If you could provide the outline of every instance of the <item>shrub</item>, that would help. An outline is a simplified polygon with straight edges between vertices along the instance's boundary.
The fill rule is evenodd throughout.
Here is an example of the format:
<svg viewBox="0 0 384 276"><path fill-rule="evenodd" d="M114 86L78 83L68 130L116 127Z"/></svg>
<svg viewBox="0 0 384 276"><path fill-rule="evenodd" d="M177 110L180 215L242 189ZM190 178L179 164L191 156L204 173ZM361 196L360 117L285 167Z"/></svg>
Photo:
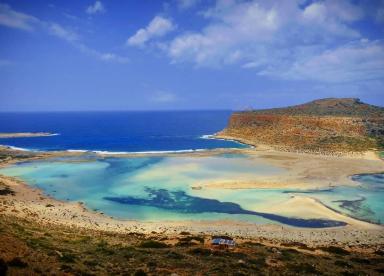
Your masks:
<svg viewBox="0 0 384 276"><path fill-rule="evenodd" d="M336 254L341 255L349 255L350 253L346 250L342 248L334 246L330 246L328 247L321 247L320 249L327 252Z"/></svg>
<svg viewBox="0 0 384 276"><path fill-rule="evenodd" d="M8 267L4 260L0 258L0 275L6 275L8 268Z"/></svg>
<svg viewBox="0 0 384 276"><path fill-rule="evenodd" d="M204 237L198 236L189 236L187 237L183 237L179 238L179 242L190 242L194 240L199 242L203 244L205 240Z"/></svg>
<svg viewBox="0 0 384 276"><path fill-rule="evenodd" d="M147 240L142 242L139 244L139 247L144 248L167 248L168 246L168 245L162 242L151 240Z"/></svg>
<svg viewBox="0 0 384 276"><path fill-rule="evenodd" d="M28 266L28 264L23 261L18 257L13 258L11 261L8 262L8 266L22 268L24 268Z"/></svg>
<svg viewBox="0 0 384 276"><path fill-rule="evenodd" d="M167 254L167 257L173 259L179 260L184 258L184 256L183 255L173 251L169 251Z"/></svg>
<svg viewBox="0 0 384 276"><path fill-rule="evenodd" d="M60 258L60 260L67 263L71 263L75 262L76 257L75 256L75 255L68 253L63 253L63 254Z"/></svg>
<svg viewBox="0 0 384 276"><path fill-rule="evenodd" d="M352 260L350 261L356 262L362 264L369 264L371 263L369 259L367 259L354 257L350 259Z"/></svg>
<svg viewBox="0 0 384 276"><path fill-rule="evenodd" d="M320 274L320 273L316 268L314 265L306 263L302 263L298 264L292 264L288 266L289 270L290 270L297 273L302 274Z"/></svg>
<svg viewBox="0 0 384 276"><path fill-rule="evenodd" d="M335 265L341 267L345 268L349 268L353 266L347 262L340 260L336 260L334 263Z"/></svg>
<svg viewBox="0 0 384 276"><path fill-rule="evenodd" d="M195 249L191 249L188 253L195 255L208 256L212 254L212 251L210 249L202 248L193 248Z"/></svg>
<svg viewBox="0 0 384 276"><path fill-rule="evenodd" d="M15 192L8 187L3 187L5 188L0 189L0 195L10 195L14 196L15 194Z"/></svg>
<svg viewBox="0 0 384 276"><path fill-rule="evenodd" d="M147 274L144 270L140 269L139 269L135 271L134 276L146 276Z"/></svg>

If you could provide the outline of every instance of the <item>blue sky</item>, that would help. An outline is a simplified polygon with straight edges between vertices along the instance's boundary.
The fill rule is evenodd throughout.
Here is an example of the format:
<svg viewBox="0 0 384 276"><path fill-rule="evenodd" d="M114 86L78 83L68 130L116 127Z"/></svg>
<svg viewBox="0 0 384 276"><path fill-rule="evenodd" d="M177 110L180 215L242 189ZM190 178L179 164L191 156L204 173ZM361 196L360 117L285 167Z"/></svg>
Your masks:
<svg viewBox="0 0 384 276"><path fill-rule="evenodd" d="M11 1L0 1L0 111L103 110L163 110L186 109L235 109L272 107L300 103L318 98L331 97L357 97L371 104L384 105L384 1L367 0L361 1L333 0L317 1L295 0L290 1L186 0L74 1Z"/></svg>

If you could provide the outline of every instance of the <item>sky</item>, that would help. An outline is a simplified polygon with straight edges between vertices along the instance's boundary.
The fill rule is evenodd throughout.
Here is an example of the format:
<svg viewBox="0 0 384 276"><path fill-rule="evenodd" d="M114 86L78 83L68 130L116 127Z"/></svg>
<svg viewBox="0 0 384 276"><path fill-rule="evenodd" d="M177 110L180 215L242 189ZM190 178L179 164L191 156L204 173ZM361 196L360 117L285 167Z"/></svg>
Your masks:
<svg viewBox="0 0 384 276"><path fill-rule="evenodd" d="M335 97L349 97L358 98L367 103L384 106L384 0L328 0L320 1L298 0L164 0L79 0L75 1L33 0L0 0L0 111L159 110L181 110L269 108L297 104L320 98Z"/></svg>

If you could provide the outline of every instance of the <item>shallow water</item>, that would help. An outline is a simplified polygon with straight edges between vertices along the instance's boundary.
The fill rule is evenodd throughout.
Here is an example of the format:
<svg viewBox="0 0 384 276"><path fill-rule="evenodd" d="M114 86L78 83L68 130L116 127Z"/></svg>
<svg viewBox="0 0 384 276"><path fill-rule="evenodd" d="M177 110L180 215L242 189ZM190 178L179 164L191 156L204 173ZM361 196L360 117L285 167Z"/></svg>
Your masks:
<svg viewBox="0 0 384 276"><path fill-rule="evenodd" d="M348 187L344 186L322 191L299 191L279 189L241 189L237 190L225 189L192 189L191 186L198 186L201 181L238 180L250 180L256 176L284 174L285 170L250 159L246 155L226 154L208 157L188 157L182 156L170 157L103 158L89 157L84 161L73 158L56 158L48 160L21 163L7 168L0 169L1 174L20 177L29 183L42 189L48 194L62 200L83 201L90 209L97 209L111 216L126 219L151 220L206 220L229 219L248 221L258 223L275 223L306 227L322 227L343 225L337 221L291 218L258 212L258 206L272 206L290 198L293 194L305 192L337 210L359 218L376 222L384 219L384 205L380 200L383 196L384 188L383 175L368 175L354 176L355 180L362 184L358 187Z"/></svg>

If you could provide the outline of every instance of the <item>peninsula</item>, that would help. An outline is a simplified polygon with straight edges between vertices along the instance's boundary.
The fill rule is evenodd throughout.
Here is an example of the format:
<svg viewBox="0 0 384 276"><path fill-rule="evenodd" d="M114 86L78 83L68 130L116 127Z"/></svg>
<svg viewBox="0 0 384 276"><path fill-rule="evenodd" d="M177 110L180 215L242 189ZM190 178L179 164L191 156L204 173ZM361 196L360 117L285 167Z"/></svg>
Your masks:
<svg viewBox="0 0 384 276"><path fill-rule="evenodd" d="M227 127L216 135L217 138L232 139L256 146L267 145L279 150L332 154L352 153L384 149L384 108L367 104L355 98L326 98L299 105L282 108L277 108L234 112L231 116Z"/></svg>
<svg viewBox="0 0 384 276"><path fill-rule="evenodd" d="M0 138L23 138L36 137L53 136L58 135L54 133L44 132L16 132L14 133L0 133Z"/></svg>

